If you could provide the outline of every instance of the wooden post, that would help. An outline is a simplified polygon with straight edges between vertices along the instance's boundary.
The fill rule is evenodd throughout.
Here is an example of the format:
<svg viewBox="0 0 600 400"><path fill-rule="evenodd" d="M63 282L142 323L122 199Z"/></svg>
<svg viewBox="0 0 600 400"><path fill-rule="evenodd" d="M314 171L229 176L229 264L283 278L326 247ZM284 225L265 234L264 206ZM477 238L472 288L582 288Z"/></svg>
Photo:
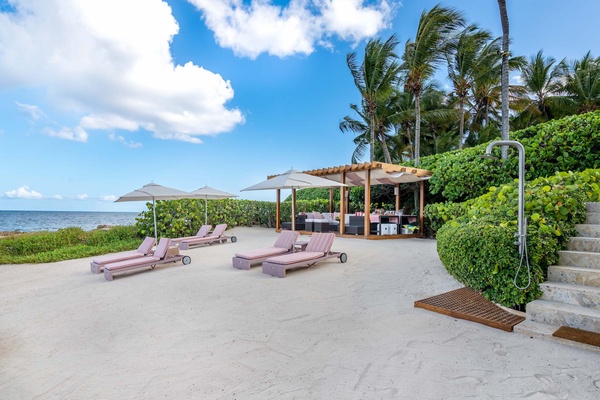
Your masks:
<svg viewBox="0 0 600 400"><path fill-rule="evenodd" d="M339 231L339 235L344 234L345 226L346 203L346 192L347 188L345 187L340 187L340 216ZM343 170L342 175L341 183L345 184L345 180L346 174Z"/></svg>
<svg viewBox="0 0 600 400"><path fill-rule="evenodd" d="M420 235L422 238L424 235L424 214L423 216L424 211L425 189L425 181L422 180L420 183L420 212L419 217L420 221L420 225L419 229Z"/></svg>
<svg viewBox="0 0 600 400"><path fill-rule="evenodd" d="M281 220L280 222L281 216L281 207L280 203L281 191L282 190L278 189L276 191L276 229L278 232L281 228Z"/></svg>
<svg viewBox="0 0 600 400"><path fill-rule="evenodd" d="M334 212L333 208L334 200L334 188L330 188L329 208L329 213L333 213Z"/></svg>
<svg viewBox="0 0 600 400"><path fill-rule="evenodd" d="M367 169L365 176L365 188L364 192L365 196L364 209L364 232L365 238L368 238L370 233L370 194L371 174L371 170Z"/></svg>
<svg viewBox="0 0 600 400"><path fill-rule="evenodd" d="M400 208L400 183L397 183L395 187L396 194L395 199L395 211L398 212Z"/></svg>

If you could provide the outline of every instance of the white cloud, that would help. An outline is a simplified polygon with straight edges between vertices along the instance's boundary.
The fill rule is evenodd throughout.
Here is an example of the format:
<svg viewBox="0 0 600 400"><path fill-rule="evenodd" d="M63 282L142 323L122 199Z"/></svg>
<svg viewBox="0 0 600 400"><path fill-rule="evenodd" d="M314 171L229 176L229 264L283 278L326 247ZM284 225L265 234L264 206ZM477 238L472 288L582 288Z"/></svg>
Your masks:
<svg viewBox="0 0 600 400"><path fill-rule="evenodd" d="M61 195L58 194L50 196L50 198L58 200L62 200L65 198Z"/></svg>
<svg viewBox="0 0 600 400"><path fill-rule="evenodd" d="M132 131L143 129L150 131L157 137L196 142L199 135L212 135L229 131L245 120L239 110L226 108L226 103L233 98L234 93L229 81L216 74L190 62L184 65L175 65L170 54L170 43L179 28L167 3L160 0L49 0L43 1L15 0L10 3L16 11L0 13L0 88L45 88L53 104L67 114L80 116L78 126L45 130L50 136L87 142L87 131L98 129L107 130L121 129Z"/></svg>
<svg viewBox="0 0 600 400"><path fill-rule="evenodd" d="M79 194L81 195L77 195L74 197L78 200L84 200L88 199L89 196L86 194Z"/></svg>
<svg viewBox="0 0 600 400"><path fill-rule="evenodd" d="M45 117L45 113L41 111L41 110L38 106L19 103L20 102L16 102L18 108L20 112L21 112L28 115L32 120L36 121L43 117Z"/></svg>
<svg viewBox="0 0 600 400"><path fill-rule="evenodd" d="M522 85L524 84L524 80L521 74L516 74L509 77L512 84L518 85Z"/></svg>
<svg viewBox="0 0 600 400"><path fill-rule="evenodd" d="M139 142L129 141L124 137L120 135L117 135L113 133L109 133L109 139L114 141L118 141L120 142L127 147L132 148L138 148L143 147L142 143Z"/></svg>
<svg viewBox="0 0 600 400"><path fill-rule="evenodd" d="M76 141L83 142L87 142L88 138L88 134L85 130L80 127L71 128L67 127L64 127L58 130L55 130L51 128L47 128L43 129L43 133L47 134L48 136L55 137L63 139Z"/></svg>
<svg viewBox="0 0 600 400"><path fill-rule="evenodd" d="M28 186L25 185L17 189L5 192L5 196L9 198L28 199L42 199L43 195L40 193L30 189Z"/></svg>
<svg viewBox="0 0 600 400"><path fill-rule="evenodd" d="M392 11L390 5L385 1L381 1L376 7L363 5L364 0L321 0L319 2L322 15L322 20L327 32L333 33L345 40L359 41L364 38L373 37L382 29L386 27L387 23L386 19Z"/></svg>
<svg viewBox="0 0 600 400"><path fill-rule="evenodd" d="M101 196L100 195L99 200L107 202L113 202L118 199L118 197L114 195L107 195L105 196Z"/></svg>
<svg viewBox="0 0 600 400"><path fill-rule="evenodd" d="M386 0L379 0L373 5L365 5L365 0L291 0L285 8L272 4L272 0L252 0L248 6L240 0L187 0L202 12L207 26L213 31L220 46L232 49L237 55L255 58L262 53L283 57L295 54L310 54L314 51L315 43L330 49L331 45L327 39L332 36L336 36L343 40L350 40L356 42L375 35L388 25L392 9Z"/></svg>

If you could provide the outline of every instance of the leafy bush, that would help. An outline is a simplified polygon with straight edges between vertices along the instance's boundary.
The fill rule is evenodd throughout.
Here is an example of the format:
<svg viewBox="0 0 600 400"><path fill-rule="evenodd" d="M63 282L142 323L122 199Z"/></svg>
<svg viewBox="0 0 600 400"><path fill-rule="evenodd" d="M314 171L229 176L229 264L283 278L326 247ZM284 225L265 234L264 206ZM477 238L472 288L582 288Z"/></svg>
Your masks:
<svg viewBox="0 0 600 400"><path fill-rule="evenodd" d="M262 226L274 228L276 223L276 202L271 202L231 199L208 201L193 199L183 199L170 201L156 201L156 207L157 229L160 236L167 237L178 237L194 235L205 222L205 208L207 212L207 223L213 226L224 223L230 228L238 226ZM316 211L321 212L329 212L329 199L322 199L317 198L310 200L296 200L296 213ZM154 223L151 203L147 203L147 211L142 212L136 220L136 226L142 236L154 236ZM291 221L292 207L291 201L285 201L280 204L281 222ZM362 210L365 204L350 204L350 211ZM339 201L334 201L334 209L339 210ZM383 207L394 208L391 204L384 204Z"/></svg>
<svg viewBox="0 0 600 400"><path fill-rule="evenodd" d="M122 226L104 230L98 230L87 232L77 227L71 227L52 232L37 232L14 235L0 239L0 264L53 262L68 259L85 257L119 251L130 250L137 248L140 242L140 237L137 230L134 226Z"/></svg>
<svg viewBox="0 0 600 400"><path fill-rule="evenodd" d="M557 171L582 171L589 168L600 168L600 111L549 121L511 134L511 139L518 140L523 144L526 154L526 180L530 181L541 177L550 176ZM514 149L509 148L509 158L505 162L482 159L478 156L485 153L487 143L474 147L421 158L419 167L434 171L433 175L429 182L429 190L435 202L453 201L460 202L477 197L485 193L489 187L502 185L518 177L518 158ZM493 150L496 155L500 155L500 147Z"/></svg>
<svg viewBox="0 0 600 400"><path fill-rule="evenodd" d="M156 201L156 208L157 228L160 236L167 237L181 237L195 234L205 221L205 212L207 212L207 222L214 226L225 222L229 228L237 226L260 226L275 227L275 203L271 202L232 199L216 200L183 199L171 201ZM142 236L154 236L154 225L152 207L152 203L147 203L148 211L142 212L137 219L136 226Z"/></svg>
<svg viewBox="0 0 600 400"><path fill-rule="evenodd" d="M518 249L514 244L517 225L518 186L516 181L510 184L490 188L488 193L464 204L438 209L437 221L458 216L442 226L437 233L438 254L446 269L462 283L482 292L489 299L510 307L526 303L539 296L539 283L545 279L547 268L558 260L558 251L564 248L569 237L575 234L574 224L583 223L586 214L584 202L600 201L600 168L581 172L562 172L548 178L537 179L526 186L524 207L528 222L527 248L532 269L532 286L526 291L517 290L513 282L519 263ZM526 286L526 272L519 275L519 286Z"/></svg>

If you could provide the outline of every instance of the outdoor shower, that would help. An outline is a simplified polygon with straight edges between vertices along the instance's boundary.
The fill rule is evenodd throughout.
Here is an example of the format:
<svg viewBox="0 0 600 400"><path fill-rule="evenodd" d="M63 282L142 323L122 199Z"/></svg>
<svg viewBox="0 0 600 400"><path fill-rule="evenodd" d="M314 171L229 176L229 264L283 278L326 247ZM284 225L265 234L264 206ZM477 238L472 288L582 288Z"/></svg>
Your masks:
<svg viewBox="0 0 600 400"><path fill-rule="evenodd" d="M526 241L527 231L527 221L524 216L524 196L525 174L525 150L523 146L520 142L511 140L499 140L491 142L488 146L487 145L485 158L497 158L491 155L493 147L498 146L512 146L518 148L519 160L518 214L518 231L514 236L518 238L515 243L519 248L519 252L520 260L518 268L513 281L517 288L523 290L527 289L531 283L531 274L528 257ZM524 259L526 263L528 275L528 284L524 287L520 287L517 282L517 279L523 264Z"/></svg>

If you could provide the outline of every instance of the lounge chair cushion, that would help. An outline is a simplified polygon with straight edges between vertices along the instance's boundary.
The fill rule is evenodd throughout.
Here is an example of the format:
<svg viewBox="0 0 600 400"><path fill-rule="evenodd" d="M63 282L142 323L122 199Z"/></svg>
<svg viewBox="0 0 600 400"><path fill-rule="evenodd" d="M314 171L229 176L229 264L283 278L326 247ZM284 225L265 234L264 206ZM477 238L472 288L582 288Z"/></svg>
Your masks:
<svg viewBox="0 0 600 400"><path fill-rule="evenodd" d="M150 237L146 237L140 245L137 250L127 251L116 253L110 254L103 256L95 258L92 261L93 263L102 265L107 263L116 262L128 259L134 258L141 257L151 252L153 245L154 247L155 239Z"/></svg>
<svg viewBox="0 0 600 400"><path fill-rule="evenodd" d="M297 238L299 233L287 230L282 230L278 236L276 241L273 247L277 247L285 249L290 249Z"/></svg>
<svg viewBox="0 0 600 400"><path fill-rule="evenodd" d="M115 271L121 269L128 268L137 265L141 264L145 264L152 261L160 261L161 259L160 257L152 256L146 256L144 257L122 261L109 264L106 265L105 268L111 271Z"/></svg>
<svg viewBox="0 0 600 400"><path fill-rule="evenodd" d="M156 261L159 261L165 258L171 243L171 240L167 238L162 238L159 243L154 253L154 255L141 257L129 260L122 261L108 264L105 266L105 270L114 271L121 269L133 267L137 265L141 265Z"/></svg>
<svg viewBox="0 0 600 400"><path fill-rule="evenodd" d="M302 252L292 253L281 256L270 258L265 261L268 263L286 265L305 261L309 261L313 259L317 259L323 256L325 252L314 252L304 251Z"/></svg>
<svg viewBox="0 0 600 400"><path fill-rule="evenodd" d="M182 241L200 238L206 237L206 236L209 232L211 228L211 225L203 225L199 230L194 236L182 237L172 239L172 243L177 243Z"/></svg>
<svg viewBox="0 0 600 400"><path fill-rule="evenodd" d="M142 257L145 255L137 250L131 250L133 251L128 251L116 253L109 255L107 255L93 259L92 262L96 264L102 265L114 262L135 258Z"/></svg>
<svg viewBox="0 0 600 400"><path fill-rule="evenodd" d="M316 252L325 253L329 252L331 248L335 238L335 233L314 233L311 237L306 249L306 252Z"/></svg>
<svg viewBox="0 0 600 400"><path fill-rule="evenodd" d="M236 253L235 256L241 258L250 260L263 258L287 253L287 249L280 247L268 247L270 248L265 248L247 251L242 253Z"/></svg>
<svg viewBox="0 0 600 400"><path fill-rule="evenodd" d="M138 248L137 251L143 254L149 254L152 249L155 243L155 239L150 237L146 237L142 243Z"/></svg>

